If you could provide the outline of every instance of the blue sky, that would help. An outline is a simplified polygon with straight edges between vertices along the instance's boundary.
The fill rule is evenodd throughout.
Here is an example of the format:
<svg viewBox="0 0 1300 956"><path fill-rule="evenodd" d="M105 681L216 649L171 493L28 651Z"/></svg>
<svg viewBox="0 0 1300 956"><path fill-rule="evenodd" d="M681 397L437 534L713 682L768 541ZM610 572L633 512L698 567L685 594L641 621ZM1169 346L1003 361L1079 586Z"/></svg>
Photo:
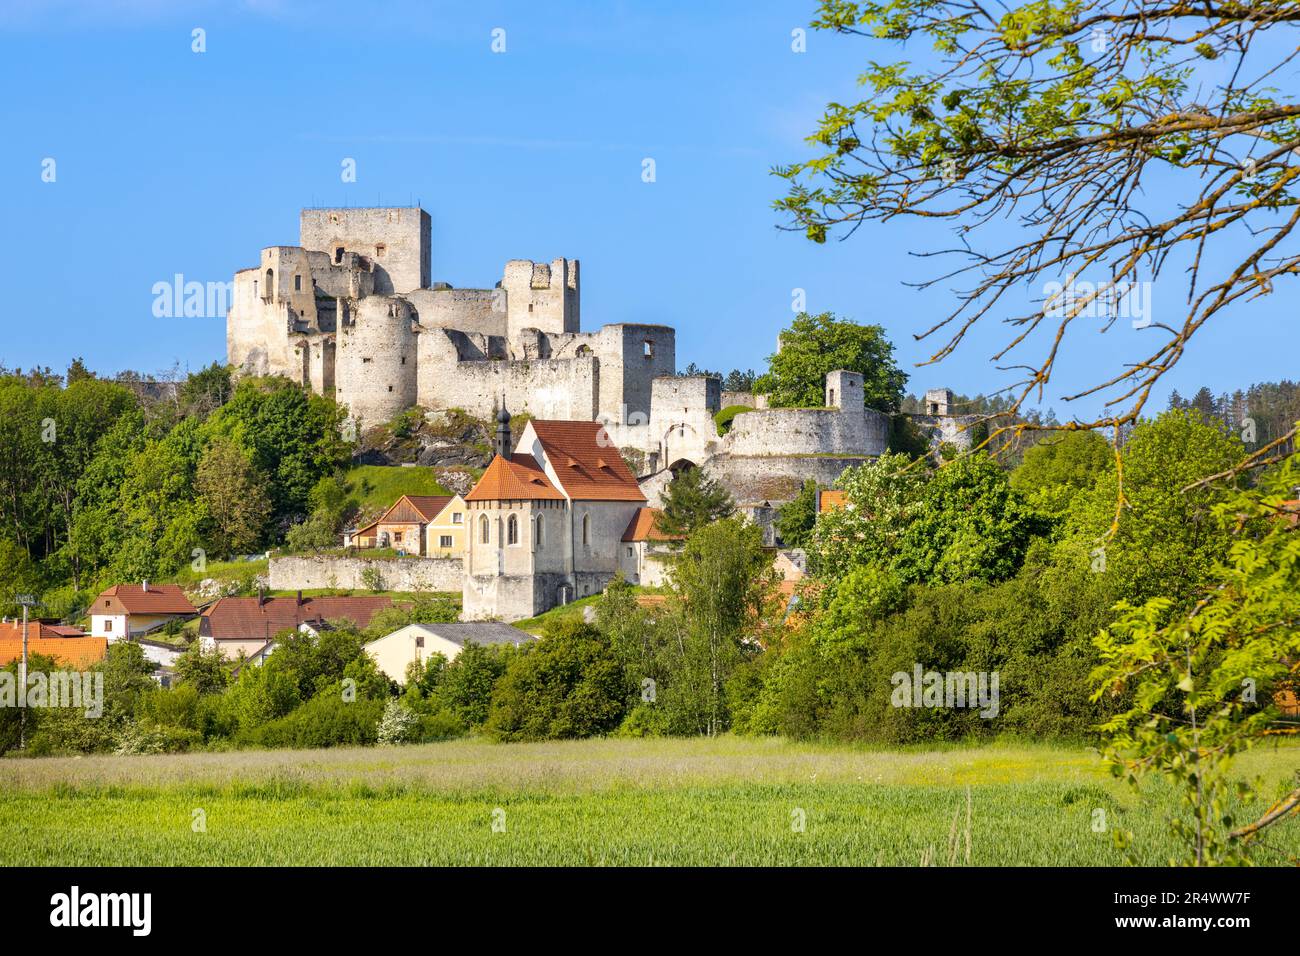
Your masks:
<svg viewBox="0 0 1300 956"><path fill-rule="evenodd" d="M769 167L797 159L825 101L854 97L854 77L869 57L888 58L898 49L810 32L806 54L791 52L791 31L811 18L813 3L368 3L7 0L0 12L0 68L6 82L0 150L0 247L7 277L0 363L64 367L77 354L100 373L204 365L226 353L223 318L154 318L152 285L182 272L188 280L223 281L256 261L261 246L296 243L299 206L420 203L433 216L433 277L461 287L491 287L507 258L581 259L584 327L622 321L666 323L678 328L678 365L760 368L791 316L791 290L805 288L809 308L885 326L917 392L941 383L967 393L990 392L1012 380L988 361L1004 331L991 324L939 366L914 369L931 351L912 337L950 307L944 286L921 293L903 283L928 278L935 266L910 254L951 242L943 227L911 224L870 225L846 242L818 246L778 227L771 203L783 193ZM1228 312L1199 335L1167 387L1226 389L1297 374L1290 348L1295 291L1286 288L1266 301ZM1099 321L1076 339L1048 401L1064 419L1074 410L1059 397L1149 343L1125 323L1098 336ZM357 162L357 183L340 182L341 161ZM191 52L193 28L206 30L207 53ZM57 181L41 182L42 160L56 159ZM491 52L492 29L505 29L506 53ZM640 179L645 157L655 159L657 182Z"/></svg>

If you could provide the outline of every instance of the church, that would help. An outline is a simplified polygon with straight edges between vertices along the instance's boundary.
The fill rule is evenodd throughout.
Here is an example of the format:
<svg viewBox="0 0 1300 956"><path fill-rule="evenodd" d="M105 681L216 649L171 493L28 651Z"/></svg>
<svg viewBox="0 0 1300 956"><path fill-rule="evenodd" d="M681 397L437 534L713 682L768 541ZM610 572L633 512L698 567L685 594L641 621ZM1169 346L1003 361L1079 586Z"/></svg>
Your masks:
<svg viewBox="0 0 1300 956"><path fill-rule="evenodd" d="M624 532L635 526L648 502L636 479L601 423L586 421L528 420L517 442L512 442L510 415L503 407L497 416L494 457L474 488L465 496L467 529L462 620L520 620L603 590L623 566Z"/></svg>

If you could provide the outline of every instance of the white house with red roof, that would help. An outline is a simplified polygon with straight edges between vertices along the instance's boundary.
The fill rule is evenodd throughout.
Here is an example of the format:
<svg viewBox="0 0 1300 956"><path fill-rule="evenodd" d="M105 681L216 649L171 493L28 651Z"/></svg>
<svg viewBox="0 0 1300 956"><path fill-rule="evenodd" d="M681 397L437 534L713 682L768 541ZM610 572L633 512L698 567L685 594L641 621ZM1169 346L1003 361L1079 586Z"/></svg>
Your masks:
<svg viewBox="0 0 1300 956"><path fill-rule="evenodd" d="M558 605L602 591L620 569L621 538L646 500L636 479L602 425L598 422L529 420L516 445L511 443L510 415L503 409L498 416L495 456L474 488L465 497L468 527L462 619L467 620L498 619L509 621L532 617Z"/></svg>
<svg viewBox="0 0 1300 956"><path fill-rule="evenodd" d="M89 609L92 636L107 638L110 642L133 638L155 631L173 620L187 620L196 616L198 612L177 584L150 584L147 580L137 584L120 584L109 588L101 593Z"/></svg>

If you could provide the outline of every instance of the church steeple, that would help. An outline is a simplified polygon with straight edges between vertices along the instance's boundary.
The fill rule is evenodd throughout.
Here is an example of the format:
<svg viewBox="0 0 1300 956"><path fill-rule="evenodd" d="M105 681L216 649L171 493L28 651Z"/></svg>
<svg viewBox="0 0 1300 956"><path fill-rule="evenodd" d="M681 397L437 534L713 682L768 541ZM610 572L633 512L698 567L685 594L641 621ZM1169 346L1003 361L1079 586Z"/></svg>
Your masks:
<svg viewBox="0 0 1300 956"><path fill-rule="evenodd" d="M496 417L497 424L494 445L495 454L509 460L513 450L511 438L510 420L511 416L506 408L503 395L501 407Z"/></svg>

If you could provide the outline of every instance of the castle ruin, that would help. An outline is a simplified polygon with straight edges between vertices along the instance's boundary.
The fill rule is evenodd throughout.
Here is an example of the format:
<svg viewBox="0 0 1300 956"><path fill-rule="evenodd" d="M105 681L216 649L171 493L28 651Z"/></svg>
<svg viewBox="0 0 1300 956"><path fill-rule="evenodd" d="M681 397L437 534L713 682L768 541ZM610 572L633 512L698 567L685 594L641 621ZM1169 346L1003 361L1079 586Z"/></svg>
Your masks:
<svg viewBox="0 0 1300 956"><path fill-rule="evenodd" d="M228 362L243 374L281 375L343 404L360 428L383 424L413 406L433 411L455 408L489 419L504 395L512 411L545 420L599 421L630 462L651 504L677 469L698 465L718 477L741 505L757 509L793 497L807 478L829 486L845 467L868 461L886 451L889 416L863 407L863 376L840 370L827 376L824 408L765 408L762 396L728 392L727 404L748 405L723 436L714 420L724 401L718 378L676 376L675 329L665 325L617 323L584 333L580 324L580 271L577 259L509 260L493 289L461 289L432 279L430 214L417 207L386 208L310 208L301 210L299 245L263 247L257 267L237 271L227 325ZM965 434L935 402L931 433L959 443Z"/></svg>

